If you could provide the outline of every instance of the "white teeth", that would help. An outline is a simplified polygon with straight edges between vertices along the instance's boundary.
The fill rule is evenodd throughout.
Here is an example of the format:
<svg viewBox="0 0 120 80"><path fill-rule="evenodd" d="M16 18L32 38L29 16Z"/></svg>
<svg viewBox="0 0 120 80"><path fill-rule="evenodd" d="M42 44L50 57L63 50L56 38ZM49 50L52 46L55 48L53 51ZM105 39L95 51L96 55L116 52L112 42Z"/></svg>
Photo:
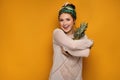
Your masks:
<svg viewBox="0 0 120 80"><path fill-rule="evenodd" d="M65 28L70 27L68 26L62 26Z"/></svg>

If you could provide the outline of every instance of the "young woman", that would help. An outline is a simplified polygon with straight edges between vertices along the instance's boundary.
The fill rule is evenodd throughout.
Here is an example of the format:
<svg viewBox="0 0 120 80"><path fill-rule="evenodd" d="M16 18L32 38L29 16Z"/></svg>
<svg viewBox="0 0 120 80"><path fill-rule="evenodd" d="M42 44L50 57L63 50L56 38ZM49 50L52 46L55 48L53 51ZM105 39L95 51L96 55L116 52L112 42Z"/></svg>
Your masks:
<svg viewBox="0 0 120 80"><path fill-rule="evenodd" d="M90 52L90 47L91 47L93 43L92 40L88 39L86 36L86 35L78 40L74 40L72 39L73 37L74 31L74 27L76 19L76 15L75 6L72 4L71 4L68 3L63 6L62 7L59 12L58 18L60 25L60 27L54 30L53 35L53 45L54 53L53 60L53 64L49 79L50 80L82 80L82 57L88 57L88 56Z"/></svg>

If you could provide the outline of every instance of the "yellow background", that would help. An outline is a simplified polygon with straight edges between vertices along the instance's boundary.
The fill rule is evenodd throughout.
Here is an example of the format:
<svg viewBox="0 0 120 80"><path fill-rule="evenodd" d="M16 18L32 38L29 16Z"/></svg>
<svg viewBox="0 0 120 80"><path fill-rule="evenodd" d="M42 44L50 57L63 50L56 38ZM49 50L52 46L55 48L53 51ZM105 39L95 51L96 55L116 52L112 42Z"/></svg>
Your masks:
<svg viewBox="0 0 120 80"><path fill-rule="evenodd" d="M52 48L52 31L58 26L57 17L58 11L63 4L67 1L68 1L76 5L77 15L77 19L76 26L79 26L80 23L84 21L88 22L89 25L86 33L90 38L94 40L94 47L92 48L90 56L88 58L84 58L83 72L83 76L84 80L120 80L120 19L120 1L118 0L0 0L0 80L48 80L49 73L52 65L52 57L53 53Z"/></svg>

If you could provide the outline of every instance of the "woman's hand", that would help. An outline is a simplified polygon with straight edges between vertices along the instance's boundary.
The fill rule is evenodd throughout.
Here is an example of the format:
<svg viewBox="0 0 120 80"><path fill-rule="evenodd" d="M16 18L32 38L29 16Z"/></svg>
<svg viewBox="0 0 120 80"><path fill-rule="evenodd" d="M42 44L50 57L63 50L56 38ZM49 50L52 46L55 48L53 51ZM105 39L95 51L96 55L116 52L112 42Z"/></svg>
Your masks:
<svg viewBox="0 0 120 80"><path fill-rule="evenodd" d="M70 55L68 51L65 51L63 47L61 45L61 50L62 52L65 56L69 56Z"/></svg>

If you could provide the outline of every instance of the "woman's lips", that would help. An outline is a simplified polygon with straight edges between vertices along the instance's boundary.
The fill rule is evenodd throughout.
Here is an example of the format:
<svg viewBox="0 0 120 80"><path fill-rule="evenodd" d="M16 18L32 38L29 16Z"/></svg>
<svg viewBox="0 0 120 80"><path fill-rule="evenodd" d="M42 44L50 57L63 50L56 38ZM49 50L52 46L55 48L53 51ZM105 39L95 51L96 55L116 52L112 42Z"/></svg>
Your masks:
<svg viewBox="0 0 120 80"><path fill-rule="evenodd" d="M64 30L65 29L69 28L69 24L68 26L63 26Z"/></svg>

